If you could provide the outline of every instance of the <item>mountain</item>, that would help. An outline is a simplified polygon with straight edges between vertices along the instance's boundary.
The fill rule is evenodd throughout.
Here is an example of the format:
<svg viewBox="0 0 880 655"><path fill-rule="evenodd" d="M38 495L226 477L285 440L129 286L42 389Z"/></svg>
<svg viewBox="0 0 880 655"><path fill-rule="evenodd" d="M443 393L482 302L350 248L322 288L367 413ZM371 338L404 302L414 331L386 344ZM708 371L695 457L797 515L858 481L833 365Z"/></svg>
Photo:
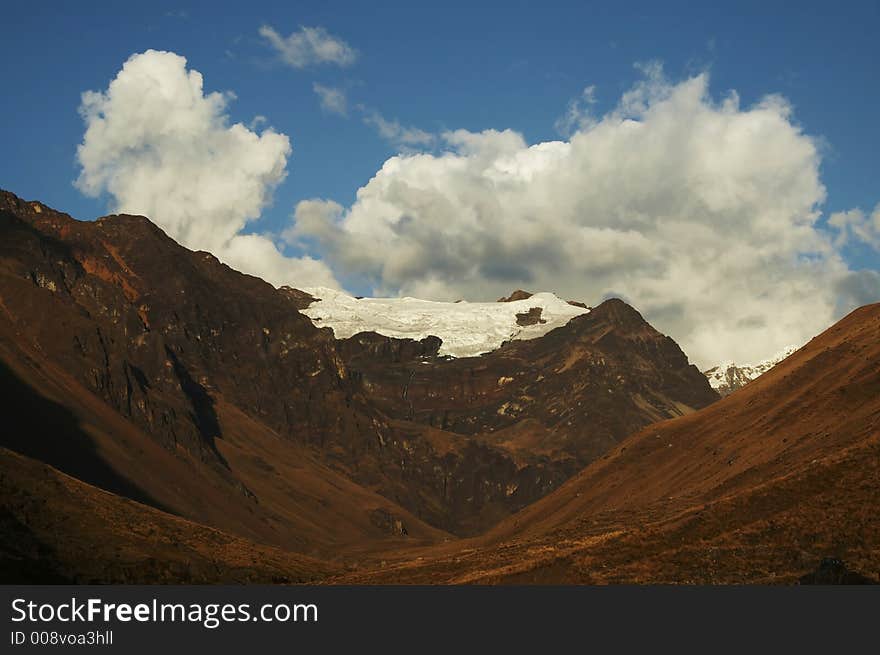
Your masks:
<svg viewBox="0 0 880 655"><path fill-rule="evenodd" d="M144 217L113 215L87 223L2 191L0 198L0 393L6 409L0 439L0 573L5 581L84 582L621 582L743 582L876 581L880 564L880 340L880 304L861 308L723 400L670 337L655 331L634 308L615 298L593 307L563 302L550 294L516 294L506 303L436 303L425 313L423 301L336 299L369 332L345 328L337 308L316 320L326 292L273 286L228 268L208 253L183 249ZM453 350L472 337L484 338L479 355ZM497 327L489 342L478 333L488 325Z"/></svg>
<svg viewBox="0 0 880 655"><path fill-rule="evenodd" d="M44 205L0 191L0 380L11 429L2 431L0 447L87 485L87 495L102 499L99 489L247 541L326 560L356 558L367 552L428 545L483 530L547 494L632 431L660 418L683 415L718 399L706 380L671 339L655 331L633 308L611 299L590 310L542 294L533 302L503 308L506 329L548 331L531 339L501 339L480 356L454 357L442 354L443 340L431 334L416 340L363 331L343 339L303 313L321 301L305 291L271 285L233 270L208 253L186 250L143 216L113 215L84 223ZM50 506L40 502L23 513L14 496L0 499L21 530L36 529ZM63 576L78 575L64 564Z"/></svg>
<svg viewBox="0 0 880 655"><path fill-rule="evenodd" d="M473 534L558 487L563 481L636 429L662 418L683 415L718 399L705 380L672 340L655 331L634 309L614 298L537 339L509 341L501 348L476 358L402 357L391 348L392 339L373 333L362 333L341 342L343 358L362 397L389 419L388 425L403 434L400 446L404 451L417 449L420 440L449 462L481 462L476 477L456 463L436 481L448 503L460 514L470 505L478 509L454 531ZM417 458L408 465L429 479L436 460Z"/></svg>
<svg viewBox="0 0 880 655"><path fill-rule="evenodd" d="M14 429L0 431L0 445L48 464L87 483L183 517L265 544L326 557L361 545L364 540L399 539L377 516L394 516L407 525L409 541L434 541L444 535L395 503L331 468L312 445L329 434L340 440L376 437L356 426L373 418L368 407L345 397L346 373L331 335L316 329L296 310L288 294L254 278L233 271L206 253L194 253L179 246L144 217L116 216L83 223L41 205L3 194L0 202L0 379Z"/></svg>
<svg viewBox="0 0 880 655"><path fill-rule="evenodd" d="M403 508L330 467L313 444L330 436L339 441L376 438L357 424L370 425L369 409L346 397L344 371L331 335L315 329L292 305L288 293L227 268L206 253L192 253L180 247L144 218L115 217L84 224L39 205L7 197L0 213L3 237L0 247L0 353L6 398L33 400L14 402L20 430L3 432L2 445L45 462L81 480L199 522L264 543L321 556L335 556L366 541L401 538L395 520L406 526L408 541L436 540L446 533L429 526Z"/></svg>
<svg viewBox="0 0 880 655"><path fill-rule="evenodd" d="M723 397L730 394L769 370L797 350L797 346L789 346L772 357L757 364L741 366L732 361L727 361L704 371L704 375L708 378L710 385Z"/></svg>
<svg viewBox="0 0 880 655"><path fill-rule="evenodd" d="M880 435L880 303L858 309L742 389L697 412L642 428L598 459L556 491L505 520L481 537L419 552L419 561L403 554L383 569L365 567L337 578L337 582L406 583L790 583L829 578L824 569L849 570L848 579L880 580Z"/></svg>

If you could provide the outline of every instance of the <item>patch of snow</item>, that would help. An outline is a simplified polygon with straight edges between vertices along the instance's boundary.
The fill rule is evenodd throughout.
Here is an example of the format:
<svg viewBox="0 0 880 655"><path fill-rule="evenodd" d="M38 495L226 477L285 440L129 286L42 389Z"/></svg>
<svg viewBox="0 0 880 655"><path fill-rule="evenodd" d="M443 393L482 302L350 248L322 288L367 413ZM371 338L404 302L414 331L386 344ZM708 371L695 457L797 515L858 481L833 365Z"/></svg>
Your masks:
<svg viewBox="0 0 880 655"><path fill-rule="evenodd" d="M319 299L303 311L319 327L331 327L336 338L343 339L365 331L372 331L390 337L420 340L431 335L438 337L443 341L438 354L456 357L476 356L497 349L505 341L513 339L533 339L567 323L576 316L585 314L590 311L570 304L551 293L538 293L525 300L509 302L435 302L408 297L400 298L355 298L339 291L325 288L304 288L302 290ZM528 312L533 307L541 307L541 318L546 322L528 326L517 325L516 315Z"/></svg>
<svg viewBox="0 0 880 655"><path fill-rule="evenodd" d="M799 346L788 346L775 355L758 363L750 365L737 365L734 361L728 360L703 372L712 388L721 393L730 392L747 384L772 368L797 350Z"/></svg>

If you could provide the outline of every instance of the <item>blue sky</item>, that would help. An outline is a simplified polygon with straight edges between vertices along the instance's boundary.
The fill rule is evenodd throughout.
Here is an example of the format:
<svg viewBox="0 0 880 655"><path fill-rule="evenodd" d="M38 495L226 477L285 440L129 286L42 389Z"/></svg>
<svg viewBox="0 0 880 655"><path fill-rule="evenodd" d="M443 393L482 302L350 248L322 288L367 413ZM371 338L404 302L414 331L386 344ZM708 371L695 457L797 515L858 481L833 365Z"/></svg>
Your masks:
<svg viewBox="0 0 880 655"><path fill-rule="evenodd" d="M596 85L600 105L610 103L637 77L632 64L658 58L673 76L709 69L714 93L736 88L746 103L768 93L781 93L791 101L804 130L823 139L829 151L822 164L829 210L873 206L878 198L880 131L877 121L880 104L880 2L781 3L611 3L527 2L365 3L324 1L314 2L116 3L49 3L50 11L35 11L30 3L10 3L4 11L7 28L0 46L8 91L0 109L7 154L0 167L2 185L26 196L42 198L85 219L106 211L105 202L85 198L71 186L77 173L74 156L84 128L76 111L82 91L105 88L128 55L151 48L176 51L204 74L207 90L233 90L238 97L229 110L234 120L247 121L264 114L273 126L290 136L294 148L289 177L276 194L275 206L264 213L268 223L286 217L296 199L323 195L347 203L394 149L363 124L323 113L311 88L314 81L349 88L351 100L373 106L390 118L426 129L509 127L523 132L530 142L558 138L552 126L570 98L587 85ZM345 70L326 65L298 72L276 62L256 32L265 23L286 34L301 25L321 25L359 50L358 62Z"/></svg>
<svg viewBox="0 0 880 655"><path fill-rule="evenodd" d="M0 186L86 219L105 214L113 199L106 193L89 198L73 185L80 171L75 152L86 128L77 110L84 90L104 91L129 56L152 49L176 52L204 76L204 91L232 91L236 96L225 109L230 121L248 124L258 115L291 140L286 176L257 220L248 223L245 232L279 234L289 225L296 203L311 198L330 199L350 211L357 193L402 146L363 120L372 113L437 136L452 130L515 130L529 144L561 139L555 124L586 86L594 86L593 114L602 117L644 76L633 66L640 62L661 61L671 85L708 72L710 97L719 102L733 89L746 109L769 94L783 95L792 106L791 123L810 137L821 153L820 181L827 190L819 226L833 213L858 208L869 214L878 202L880 75L880 2L813 3L696 3L444 2L251 2L245 3L52 3L39 12L29 3L9 3L4 9L5 28L0 53L6 64L0 118L6 155L0 163ZM328 61L297 68L285 64L258 30L268 25L284 37L303 27L321 27L356 51L356 59L343 67ZM346 267L340 254L333 272L347 288L359 291L407 289L392 278ZM877 252L868 241L853 238L839 244L839 252L852 271L877 268ZM344 91L348 107L346 118L321 108L314 84ZM315 246L315 234L303 235L288 251L324 260L331 250ZM422 291L453 294L460 288L441 278L449 262L427 276Z"/></svg>

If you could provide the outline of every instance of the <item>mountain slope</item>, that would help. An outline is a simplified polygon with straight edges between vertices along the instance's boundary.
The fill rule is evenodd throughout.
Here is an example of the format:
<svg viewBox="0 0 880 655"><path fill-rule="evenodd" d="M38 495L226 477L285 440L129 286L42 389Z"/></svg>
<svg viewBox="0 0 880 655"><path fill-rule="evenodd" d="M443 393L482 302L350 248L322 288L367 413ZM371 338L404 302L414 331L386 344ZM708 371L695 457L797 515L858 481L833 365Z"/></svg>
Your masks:
<svg viewBox="0 0 880 655"><path fill-rule="evenodd" d="M0 444L42 460L88 482L249 538L305 552L333 553L369 541L397 538L373 514L398 517L406 526L410 540L443 538L444 533L428 526L396 504L360 486L321 462L312 444L326 436L371 435L355 427L364 409L347 407L343 370L332 337L298 314L288 293L225 267L208 254L185 251L144 218L115 217L84 224L37 203L25 203L7 193L0 198L0 357L6 398L28 398L32 411L12 413L19 430L3 430ZM61 417L48 425L46 417Z"/></svg>
<svg viewBox="0 0 880 655"><path fill-rule="evenodd" d="M758 379L724 399L694 414L649 426L629 438L550 495L499 524L485 536L463 544L421 552L422 561L343 578L348 581L409 582L474 581L495 582L795 582L826 557L841 557L855 570L877 580L880 569L880 433L880 304L858 309Z"/></svg>
<svg viewBox="0 0 880 655"><path fill-rule="evenodd" d="M551 514L549 500L531 509L535 516L541 514L540 526L564 524L569 511L577 514L642 507L659 502L687 503L698 497L702 501L712 500L788 475L820 458L835 457L848 448L868 443L880 428L880 304L859 308L750 385L698 413L652 426L638 433L569 483L568 489L591 490L564 511L560 504Z"/></svg>
<svg viewBox="0 0 880 655"><path fill-rule="evenodd" d="M313 582L339 570L338 566L251 542L168 514L101 490L66 475L47 465L0 447L0 531L4 536L0 543L0 578L5 583L151 584L162 583L284 583Z"/></svg>
<svg viewBox="0 0 880 655"><path fill-rule="evenodd" d="M432 541L446 534L431 528L394 503L355 484L316 459L304 446L279 436L220 399L216 403L219 424L223 426L223 438L217 440L218 454L226 464L223 469L207 466L181 448L171 452L87 390L51 362L12 349L0 329L0 372L0 395L8 403L10 420L0 436L0 445L36 459L97 487L258 542L325 557L338 556L367 542L379 543L399 539L376 525L371 513L397 516L408 527L408 541Z"/></svg>

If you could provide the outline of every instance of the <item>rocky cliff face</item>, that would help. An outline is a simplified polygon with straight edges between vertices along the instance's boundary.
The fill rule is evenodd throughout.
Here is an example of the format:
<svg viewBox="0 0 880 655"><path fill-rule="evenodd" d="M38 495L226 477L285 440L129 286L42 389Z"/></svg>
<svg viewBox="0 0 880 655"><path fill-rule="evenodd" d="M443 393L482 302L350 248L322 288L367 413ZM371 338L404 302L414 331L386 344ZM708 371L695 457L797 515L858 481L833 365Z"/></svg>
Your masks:
<svg viewBox="0 0 880 655"><path fill-rule="evenodd" d="M475 532L546 494L629 432L652 421L681 414L712 402L717 396L673 341L653 330L633 309L614 299L538 339L509 343L481 357L454 359L438 357L439 340L433 337L415 341L363 333L341 341L299 312L312 301L308 294L289 288L276 289L261 280L233 271L208 253L187 251L144 217L110 216L84 223L42 205L1 192L0 203L0 352L2 358L58 368L176 456L200 463L243 496L261 501L218 447L231 431L221 407L229 406L287 440L300 444L337 472L391 500L433 525L461 533ZM393 515L376 514L399 535L405 531Z"/></svg>
<svg viewBox="0 0 880 655"><path fill-rule="evenodd" d="M508 342L497 350L478 357L454 359L418 358L396 361L360 355L349 346L345 358L354 382L367 399L385 415L451 433L470 436L520 452L522 457L574 458L579 466L595 457L636 428L658 419L685 414L692 408L705 406L717 398L675 343L652 328L634 309L614 298L539 339ZM362 341L363 334L346 341Z"/></svg>

